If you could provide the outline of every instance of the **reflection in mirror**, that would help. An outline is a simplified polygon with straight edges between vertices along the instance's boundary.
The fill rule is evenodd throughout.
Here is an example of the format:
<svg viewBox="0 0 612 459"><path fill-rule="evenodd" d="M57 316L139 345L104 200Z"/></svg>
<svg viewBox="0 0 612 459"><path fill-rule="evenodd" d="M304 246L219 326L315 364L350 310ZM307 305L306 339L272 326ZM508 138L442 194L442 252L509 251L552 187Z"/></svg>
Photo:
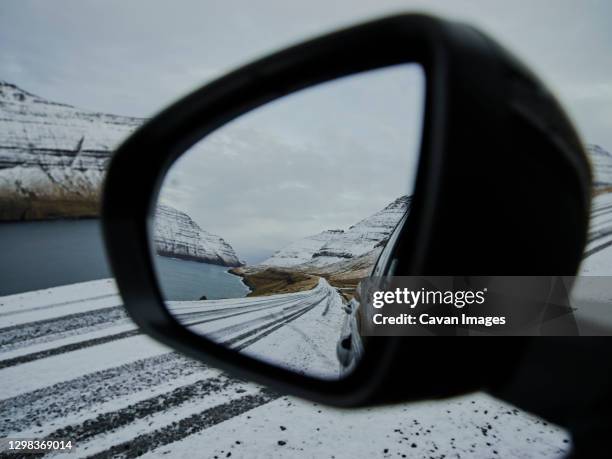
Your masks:
<svg viewBox="0 0 612 459"><path fill-rule="evenodd" d="M369 275L397 225L409 209L410 197L416 174L424 99L424 78L420 66L402 65L353 75L295 93L250 112L201 140L174 163L161 186L152 237L157 275L169 311L190 330L257 359L310 376L335 380L348 374L365 351L359 332L359 303L352 293L360 280Z"/></svg>

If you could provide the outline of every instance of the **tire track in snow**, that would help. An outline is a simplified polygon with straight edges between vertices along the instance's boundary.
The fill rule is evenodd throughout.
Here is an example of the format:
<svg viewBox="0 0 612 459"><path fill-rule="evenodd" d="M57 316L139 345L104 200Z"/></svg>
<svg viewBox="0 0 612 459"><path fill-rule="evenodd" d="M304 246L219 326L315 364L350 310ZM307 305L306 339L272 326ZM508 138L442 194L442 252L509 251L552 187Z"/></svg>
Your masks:
<svg viewBox="0 0 612 459"><path fill-rule="evenodd" d="M597 242L612 236L612 228L610 227L612 220L608 218L612 216L612 203L607 195L596 197L591 210L590 228L588 236L587 248L583 254L583 260L611 246L612 246L612 240L608 240L600 243ZM599 202L602 198L606 200Z"/></svg>
<svg viewBox="0 0 612 459"><path fill-rule="evenodd" d="M50 440L60 438L69 438L77 444L101 434L116 430L138 419L165 411L190 401L214 394L234 386L239 390L243 382L239 380L220 375L202 380L190 385L184 386L145 400L127 406L121 409L100 414L80 424L63 427L52 432L43 439Z"/></svg>
<svg viewBox="0 0 612 459"><path fill-rule="evenodd" d="M595 204L592 209L591 214L592 218L594 216L599 217L599 216L607 214L612 213L612 204L603 204L599 205Z"/></svg>
<svg viewBox="0 0 612 459"><path fill-rule="evenodd" d="M163 354L105 370L87 374L77 378L59 383L0 401L0 435L25 430L33 426L36 422L45 423L61 417L91 409L95 405L121 397L127 397L138 392L174 379L189 376L206 368L204 364L172 352Z"/></svg>
<svg viewBox="0 0 612 459"><path fill-rule="evenodd" d="M82 303L83 299L77 299L73 300L65 301L27 308L22 308L13 311L0 313L0 317L3 317L17 315L34 311L46 310L63 306ZM88 301L95 301L103 299L103 298L118 297L118 293L110 293L101 295L88 297ZM120 303L114 306L122 306Z"/></svg>
<svg viewBox="0 0 612 459"><path fill-rule="evenodd" d="M593 231L589 234L588 244L593 243L593 242L606 237L612 235L612 228L607 228L603 230L599 230Z"/></svg>
<svg viewBox="0 0 612 459"><path fill-rule="evenodd" d="M235 347L236 350L241 350L256 342L282 327L286 325L308 312L323 301L323 299L317 303L309 307L304 308L288 317L282 318L257 329L251 332L240 335L224 343L231 347L234 344L242 341L240 345ZM261 332L258 336L247 341L244 341L256 332Z"/></svg>
<svg viewBox="0 0 612 459"><path fill-rule="evenodd" d="M122 409L101 414L78 425L68 426L57 430L48 435L46 439L61 438L70 438L74 441L83 440L98 435L110 432L135 420L153 414L169 410L191 400L195 401L203 396L226 388L231 385L237 385L243 381L225 376L220 376L203 380L142 401ZM315 304L274 322L265 327L261 327L253 330L241 337L241 340L255 335L253 339L235 348L239 350L269 335L273 331L296 319L310 310L324 300L322 300ZM273 330L267 330L268 326L273 326ZM262 334L262 328L266 328ZM281 395L277 395L273 398L277 398Z"/></svg>
<svg viewBox="0 0 612 459"><path fill-rule="evenodd" d="M85 415L104 403L127 398L170 382L192 375L191 380L198 377L197 372L206 370L206 366L173 352L169 352L106 370L86 375L1 401L0 435L11 434L44 425L66 416ZM190 403L196 403L202 397L235 385L239 387L242 381L224 376L218 377L209 376L194 383L166 390L162 393L109 412L104 412L52 431L47 437L67 436L84 441L95 441L95 437L108 435L130 424L151 416L155 419L165 413ZM135 457L145 452L173 442L275 399L280 396L270 391L263 391L257 394L244 396L184 418L171 424L111 447L92 457ZM283 308L281 303L275 307L283 309L279 312L265 315L265 321L247 321L252 328L237 336L229 335L224 344L238 349L242 349L264 338L274 331L290 323L330 298L331 290L326 293L300 297L298 302ZM91 340L72 344L81 348L93 345ZM63 353L52 348L46 352ZM103 338L114 340L119 339L112 336ZM128 333L138 334L137 329Z"/></svg>
<svg viewBox="0 0 612 459"><path fill-rule="evenodd" d="M141 333L137 330L131 330L104 337L96 338L73 343L8 359L0 360L0 369L6 368L44 358L78 350L93 346L107 343L113 341L128 338ZM271 304L255 309L250 309L241 313L235 313L230 315L217 317L186 324L192 326L233 317L258 311L277 307L287 300L275 300L270 302ZM58 339L65 336L56 336ZM27 344L32 344L25 341L23 342ZM6 327L10 329L15 327ZM127 321L127 316L124 312Z"/></svg>
<svg viewBox="0 0 612 459"><path fill-rule="evenodd" d="M0 360L0 369L6 368L25 363L41 359L66 353L94 346L108 343L114 341L131 337L142 333L138 330L130 330L128 331L102 337L82 341L61 346L8 359Z"/></svg>
<svg viewBox="0 0 612 459"><path fill-rule="evenodd" d="M584 253L582 258L583 260L607 248L611 246L612 246L612 240L605 243L601 244L586 251Z"/></svg>
<svg viewBox="0 0 612 459"><path fill-rule="evenodd" d="M129 441L118 444L102 452L89 456L89 459L124 458L134 458L142 455L157 448L177 441L232 418L278 398L278 395L264 388L259 394L245 396L205 410L201 412L174 422L164 428L158 429L146 434L137 436Z"/></svg>
<svg viewBox="0 0 612 459"><path fill-rule="evenodd" d="M89 409L96 404L105 402L114 398L128 396L152 385L157 385L166 380L188 376L199 370L205 369L205 365L173 352L164 354L106 370L88 374L78 378L0 401L0 410L3 414L0 424L0 434L25 430L38 423L48 422L63 416ZM237 351L267 336L277 329L296 319L317 305L327 297L325 296L319 302L311 304L288 316L284 316L263 327L256 328L225 342L229 347L248 338L252 338L236 347ZM136 330L130 333L139 334ZM191 390L189 386L185 390Z"/></svg>
<svg viewBox="0 0 612 459"><path fill-rule="evenodd" d="M127 331L103 337L86 340L36 352L9 359L0 360L0 369L6 368L25 363L82 349L107 343L141 334L140 330L130 330ZM194 323L199 324L224 319L227 317L219 317L214 319L210 319ZM234 314L230 317L236 316L241 314ZM246 311L245 314L253 311Z"/></svg>
<svg viewBox="0 0 612 459"><path fill-rule="evenodd" d="M254 307L241 307L229 308L222 310L223 312L231 310L238 310L242 309L242 311L221 316L215 314L219 314L220 310L217 310L198 314L198 318L196 321L192 322L186 320L181 323L187 326L193 326L234 317L254 312L258 312L263 310L277 308L284 303L281 301L272 302L271 301L264 306ZM175 314L176 318L181 317L185 318L185 314ZM201 319L203 317L208 317L209 313L213 318ZM189 313L195 316L197 313ZM194 321L195 317L192 318Z"/></svg>
<svg viewBox="0 0 612 459"><path fill-rule="evenodd" d="M30 344L41 342L41 338L48 338L52 339L69 336L80 333L84 329L89 331L101 328L100 326L109 326L121 321L127 321L128 317L124 308L120 305L79 313L75 313L55 318L32 322L14 325L0 329L0 346L5 350L13 348L15 344L21 343Z"/></svg>
<svg viewBox="0 0 612 459"><path fill-rule="evenodd" d="M252 329L253 326L258 327L254 330L250 330L243 335L251 335L258 330L264 329L270 326L283 321L288 318L305 309L310 309L318 304L322 301L320 299L316 304L309 301L303 301L282 309L281 311L274 312L252 320L228 326L213 332L208 336L214 341L221 342L230 347L239 340L235 337L222 342L222 337L234 334L246 329Z"/></svg>
<svg viewBox="0 0 612 459"><path fill-rule="evenodd" d="M174 316L179 317L190 314L198 314L205 315L217 313L221 313L231 311L254 310L251 308L267 308L281 305L288 300L285 298L278 298L271 296L267 297L245 297L240 299L245 302L256 300L255 305L243 305L239 304L235 306L227 307L218 307L217 303L224 300L206 300L207 307L212 308L202 311L202 304L198 302L194 305L186 306L185 302L169 302L171 310ZM306 297L310 295L299 295L300 291L297 295ZM262 299L266 299L269 298L266 302ZM181 311L188 311L184 313Z"/></svg>

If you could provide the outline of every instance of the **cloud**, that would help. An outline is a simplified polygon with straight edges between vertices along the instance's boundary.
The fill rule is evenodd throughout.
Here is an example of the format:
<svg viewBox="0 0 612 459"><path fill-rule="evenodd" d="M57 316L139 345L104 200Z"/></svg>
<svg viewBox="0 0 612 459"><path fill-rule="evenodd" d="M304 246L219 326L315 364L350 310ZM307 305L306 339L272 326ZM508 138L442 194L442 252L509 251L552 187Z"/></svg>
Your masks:
<svg viewBox="0 0 612 459"><path fill-rule="evenodd" d="M257 110L217 131L186 152L172 167L161 190L160 197L162 201L188 213L204 228L225 238L245 258L268 255L297 239L328 229L346 228L382 208L398 197L411 192L418 159L424 84L420 68L412 66L400 66L343 79L296 94ZM369 110L375 120L360 115Z"/></svg>

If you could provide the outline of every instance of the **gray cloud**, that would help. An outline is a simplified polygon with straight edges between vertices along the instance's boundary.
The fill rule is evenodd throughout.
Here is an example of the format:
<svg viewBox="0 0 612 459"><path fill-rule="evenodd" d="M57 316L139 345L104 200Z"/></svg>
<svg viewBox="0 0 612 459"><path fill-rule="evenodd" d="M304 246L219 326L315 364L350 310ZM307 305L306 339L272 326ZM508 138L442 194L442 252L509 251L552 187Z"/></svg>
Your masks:
<svg viewBox="0 0 612 459"><path fill-rule="evenodd" d="M36 93L87 108L148 117L181 94L244 62L314 34L356 21L397 11L415 10L433 13L470 22L489 32L533 67L556 91L579 126L584 138L612 149L612 134L609 128L609 107L612 103L612 94L608 91L588 101L583 100L593 85L609 86L612 82L612 59L610 51L612 40L612 3L606 0L519 0L511 2L479 0L313 0L306 2L288 2L274 0L251 2L243 0L215 1L186 0L179 2L144 0L98 2L73 0L38 1L21 0L0 3L0 77L13 81Z"/></svg>
<svg viewBox="0 0 612 459"><path fill-rule="evenodd" d="M399 196L410 193L417 165L424 89L424 79L419 66L399 66L341 79L292 95L247 114L204 139L181 157L172 167L161 190L160 197L162 201L186 212L204 228L227 239L242 257L253 263L297 239L328 229L342 229L381 209Z"/></svg>

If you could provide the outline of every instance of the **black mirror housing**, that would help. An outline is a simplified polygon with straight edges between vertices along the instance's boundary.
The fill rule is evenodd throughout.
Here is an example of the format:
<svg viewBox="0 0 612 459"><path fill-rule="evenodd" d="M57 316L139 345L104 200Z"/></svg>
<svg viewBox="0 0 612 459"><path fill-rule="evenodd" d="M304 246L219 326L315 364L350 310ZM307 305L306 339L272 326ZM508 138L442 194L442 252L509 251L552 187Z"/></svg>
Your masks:
<svg viewBox="0 0 612 459"><path fill-rule="evenodd" d="M298 90L353 73L401 63L419 63L426 76L426 101L420 161L410 216L395 247L396 275L575 275L585 243L590 204L590 166L577 135L554 98L530 71L491 39L469 26L422 15L404 14L373 21L311 40L251 63L199 89L174 104L137 130L116 152L108 172L103 201L103 227L111 264L130 316L147 334L190 356L287 393L338 406L354 406L450 395L499 385L519 361L528 343L527 338L504 338L486 347L472 339L451 343L440 337L418 347L413 339L399 337L370 339L367 353L353 373L339 381L320 381L260 362L216 344L183 328L166 310L154 272L149 240L150 219L160 183L171 163L197 141L229 121L261 105ZM462 359L471 353L479 359Z"/></svg>

